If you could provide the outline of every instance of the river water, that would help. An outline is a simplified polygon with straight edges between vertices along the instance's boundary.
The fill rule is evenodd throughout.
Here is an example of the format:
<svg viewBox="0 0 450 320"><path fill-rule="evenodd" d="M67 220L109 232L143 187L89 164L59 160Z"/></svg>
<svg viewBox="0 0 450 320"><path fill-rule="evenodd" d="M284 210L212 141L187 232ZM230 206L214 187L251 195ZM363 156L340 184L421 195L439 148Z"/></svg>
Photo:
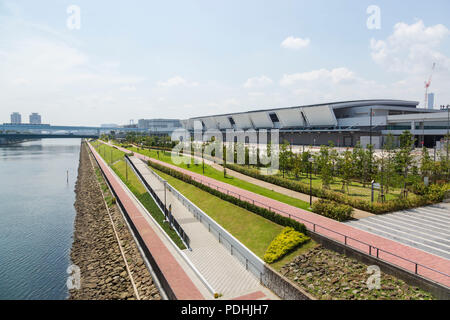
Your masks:
<svg viewBox="0 0 450 320"><path fill-rule="evenodd" d="M0 299L65 299L68 295L66 284L68 275L66 271L70 263L70 252L72 241L75 212L74 206L75 196L74 189L77 175L80 147L80 139L45 139L7 146L0 146ZM69 179L67 183L67 170Z"/></svg>

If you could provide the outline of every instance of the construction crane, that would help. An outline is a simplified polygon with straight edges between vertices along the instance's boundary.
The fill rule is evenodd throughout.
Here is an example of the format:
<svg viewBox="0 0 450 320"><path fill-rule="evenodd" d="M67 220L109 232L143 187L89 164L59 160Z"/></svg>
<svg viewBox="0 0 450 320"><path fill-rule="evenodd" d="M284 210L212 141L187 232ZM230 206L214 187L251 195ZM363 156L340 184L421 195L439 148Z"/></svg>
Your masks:
<svg viewBox="0 0 450 320"><path fill-rule="evenodd" d="M428 106L428 90L431 84L433 74L436 64L437 63L433 63L432 70L428 81L426 82L425 83L425 103L424 108L427 108Z"/></svg>

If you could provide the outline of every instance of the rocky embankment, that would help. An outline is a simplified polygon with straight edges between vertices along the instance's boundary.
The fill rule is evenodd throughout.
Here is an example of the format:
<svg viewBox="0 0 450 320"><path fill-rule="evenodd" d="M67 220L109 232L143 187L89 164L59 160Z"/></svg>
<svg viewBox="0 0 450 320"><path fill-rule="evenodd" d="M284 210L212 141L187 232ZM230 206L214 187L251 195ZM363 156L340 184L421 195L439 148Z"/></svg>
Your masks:
<svg viewBox="0 0 450 320"><path fill-rule="evenodd" d="M76 211L74 238L71 253L71 262L80 268L81 278L81 285L79 289L71 289L69 299L138 299L149 299L154 300L161 299L160 295L145 264L123 217L99 173L96 162L92 160L86 145L83 143L81 148L77 182L75 187L76 195L75 207ZM102 195L103 191L125 256L124 260ZM125 260L126 260L131 273L127 271ZM137 294L133 287L134 282Z"/></svg>
<svg viewBox="0 0 450 320"><path fill-rule="evenodd" d="M381 273L380 284L380 289L368 289L367 280L371 275L366 272L368 266L344 255L319 246L301 255L296 257L292 262L287 264L280 270L282 274L292 280L317 298L329 300L330 299L381 299L392 300L397 299L408 300L412 299L416 300L433 299L433 296L416 287L411 287L403 281L385 273Z"/></svg>

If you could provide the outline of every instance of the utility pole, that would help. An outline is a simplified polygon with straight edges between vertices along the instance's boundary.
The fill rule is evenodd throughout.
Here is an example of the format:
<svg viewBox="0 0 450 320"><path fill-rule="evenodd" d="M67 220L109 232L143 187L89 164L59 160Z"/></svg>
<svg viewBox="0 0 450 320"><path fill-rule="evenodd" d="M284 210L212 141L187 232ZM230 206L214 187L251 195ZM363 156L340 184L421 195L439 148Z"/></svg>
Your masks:
<svg viewBox="0 0 450 320"><path fill-rule="evenodd" d="M450 140L450 105L448 105L446 106L448 115L447 133L446 150L446 158L448 164L449 156L449 146L448 144L450 143L449 138Z"/></svg>
<svg viewBox="0 0 450 320"><path fill-rule="evenodd" d="M369 144L372 145L372 108L370 108L370 140Z"/></svg>

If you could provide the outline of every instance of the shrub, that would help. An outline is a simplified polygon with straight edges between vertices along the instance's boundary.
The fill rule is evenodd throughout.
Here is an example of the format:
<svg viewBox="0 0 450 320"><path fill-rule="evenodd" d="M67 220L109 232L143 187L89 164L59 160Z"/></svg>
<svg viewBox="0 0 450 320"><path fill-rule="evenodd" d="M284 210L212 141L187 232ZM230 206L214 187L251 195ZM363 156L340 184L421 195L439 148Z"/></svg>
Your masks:
<svg viewBox="0 0 450 320"><path fill-rule="evenodd" d="M312 208L313 212L317 213L324 216L331 218L338 221L344 221L349 220L352 216L353 208L347 205L337 203L329 200L319 199L313 203Z"/></svg>
<svg viewBox="0 0 450 320"><path fill-rule="evenodd" d="M446 196L446 192L450 189L449 185L441 185L433 184L429 186L428 185L425 196L429 201L433 203L442 202Z"/></svg>
<svg viewBox="0 0 450 320"><path fill-rule="evenodd" d="M392 200L382 203L372 203L369 201L358 198L350 197L347 195L333 191L312 187L312 195L323 199L327 199L339 203L345 204L350 206L356 208L376 214L380 214L412 208L423 206L442 201L437 197L431 196L427 194L423 196L418 196L413 199L398 199ZM261 180L305 194L309 194L310 190L309 184L307 184L272 175L263 175L256 169L247 168L243 166L234 164L227 164L227 167L230 169L252 177Z"/></svg>
<svg viewBox="0 0 450 320"><path fill-rule="evenodd" d="M310 240L310 238L299 232L290 227L285 227L282 231L270 244L265 253L263 258L266 263L272 263L280 259L287 254L295 249L300 245Z"/></svg>
<svg viewBox="0 0 450 320"><path fill-rule="evenodd" d="M192 179L189 175L184 174L176 170L174 170L163 165L148 161L148 165L156 169L182 181L193 185L221 199L229 202L261 216L273 222L282 226L291 227L297 231L305 234L307 233L307 229L305 225L297 221L278 214L274 212L258 206L246 201L241 200L233 196L221 192Z"/></svg>

